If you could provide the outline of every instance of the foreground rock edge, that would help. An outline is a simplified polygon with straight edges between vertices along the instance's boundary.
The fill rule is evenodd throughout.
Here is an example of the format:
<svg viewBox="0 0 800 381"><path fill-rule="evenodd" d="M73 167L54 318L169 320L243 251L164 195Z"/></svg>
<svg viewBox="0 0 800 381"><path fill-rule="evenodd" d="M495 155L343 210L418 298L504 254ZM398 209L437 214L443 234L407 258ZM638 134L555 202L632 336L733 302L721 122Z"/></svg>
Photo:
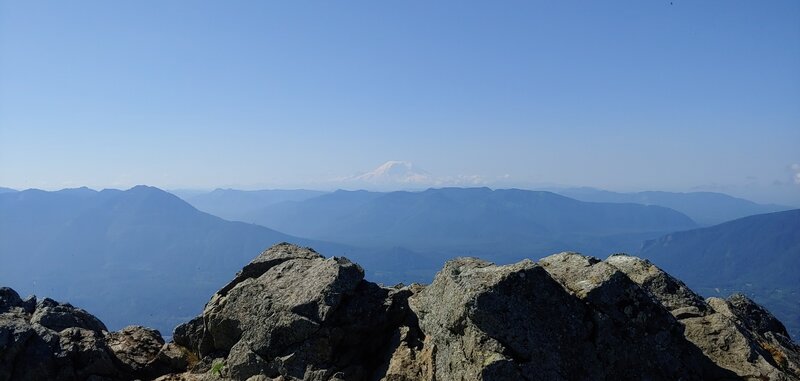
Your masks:
<svg viewBox="0 0 800 381"><path fill-rule="evenodd" d="M648 261L625 255L613 255L604 261L574 253L559 253L535 262L527 260L503 267L474 258L457 258L448 262L430 285L383 287L365 280L362 268L344 258L326 258L311 249L284 243L269 248L244 267L231 282L213 295L200 316L175 328L171 343L165 343L159 332L135 325L113 333L86 311L47 299L21 299L12 289L0 288L0 380L128 380L135 379L190 380L236 379L241 380L543 380L604 379L717 379L800 380L800 350L774 315L742 295L704 300L683 284Z"/></svg>

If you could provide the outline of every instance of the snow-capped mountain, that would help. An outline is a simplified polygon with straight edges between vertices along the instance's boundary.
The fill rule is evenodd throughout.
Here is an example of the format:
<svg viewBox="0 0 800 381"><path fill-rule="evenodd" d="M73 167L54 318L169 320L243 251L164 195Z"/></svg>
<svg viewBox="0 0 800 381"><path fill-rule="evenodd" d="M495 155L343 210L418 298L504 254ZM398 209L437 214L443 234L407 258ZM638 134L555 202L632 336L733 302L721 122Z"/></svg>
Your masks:
<svg viewBox="0 0 800 381"><path fill-rule="evenodd" d="M388 161L375 169L354 177L354 181L376 184L396 184L419 185L431 185L435 183L435 179L431 174L409 162L403 161Z"/></svg>
<svg viewBox="0 0 800 381"><path fill-rule="evenodd" d="M340 187L355 189L363 189L384 191L405 190L417 190L432 187L461 186L486 186L487 182L478 175L437 176L409 162L392 160L386 162L373 170L353 176L336 180Z"/></svg>

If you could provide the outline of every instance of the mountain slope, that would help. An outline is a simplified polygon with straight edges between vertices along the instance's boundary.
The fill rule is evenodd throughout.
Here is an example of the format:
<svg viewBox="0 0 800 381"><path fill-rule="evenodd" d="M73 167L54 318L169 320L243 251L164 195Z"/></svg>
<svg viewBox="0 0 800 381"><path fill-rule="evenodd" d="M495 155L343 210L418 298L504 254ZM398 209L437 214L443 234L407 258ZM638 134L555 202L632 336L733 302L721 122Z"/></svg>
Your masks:
<svg viewBox="0 0 800 381"><path fill-rule="evenodd" d="M687 215L697 222L702 225L712 225L747 216L786 210L792 208L778 205L765 205L720 193L708 192L694 192L686 193L651 191L632 193L620 193L588 188L555 189L554 192L579 200L592 202L633 203L664 206L678 211Z"/></svg>
<svg viewBox="0 0 800 381"><path fill-rule="evenodd" d="M764 214L747 217L710 227L674 233L646 243L639 255L649 259L667 271L685 280L688 285L708 296L735 291L746 292L768 307L783 320L794 337L800 336L800 209Z"/></svg>
<svg viewBox="0 0 800 381"><path fill-rule="evenodd" d="M527 250L528 256L540 251L544 253L562 248L592 252L599 251L619 251L627 248L636 249L644 237L656 237L663 233L695 226L691 219L673 210L661 207L630 204L586 203L551 193L519 190L493 190L486 188L442 188L416 192L391 192L387 193L339 191L299 202L289 202L272 205L253 215L245 220L295 235L356 245L365 245L378 247L403 246L416 250L459 249L459 255L470 254L469 250L476 249L492 251L501 247L515 253Z"/></svg>
<svg viewBox="0 0 800 381"><path fill-rule="evenodd" d="M296 190L264 190L248 191L229 189L217 189L207 193L179 195L184 200L199 210L233 221L238 221L249 214L270 205L286 201L300 201L325 194L327 192L300 189Z"/></svg>
<svg viewBox="0 0 800 381"><path fill-rule="evenodd" d="M155 188L139 186L126 191L112 190L95 191L85 188L49 192L30 190L0 195L0 254L3 264L0 268L0 284L14 287L22 292L54 297L83 305L95 311L114 329L137 321L170 333L174 325L199 311L204 301L202 296L215 290L255 253L277 242L299 240L294 237L256 225L227 221L199 211L173 195ZM300 239L303 244L323 245L330 254L340 255L349 250L342 246Z"/></svg>

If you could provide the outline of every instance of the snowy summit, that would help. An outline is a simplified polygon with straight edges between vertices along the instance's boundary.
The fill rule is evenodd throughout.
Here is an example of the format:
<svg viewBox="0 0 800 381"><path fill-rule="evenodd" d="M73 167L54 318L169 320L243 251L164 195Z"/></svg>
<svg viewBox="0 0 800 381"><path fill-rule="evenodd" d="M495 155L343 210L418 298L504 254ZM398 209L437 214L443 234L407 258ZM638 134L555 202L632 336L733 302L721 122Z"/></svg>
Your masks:
<svg viewBox="0 0 800 381"><path fill-rule="evenodd" d="M426 171L416 166L412 163L404 161L388 161L375 169L357 176L353 179L357 181L375 184L429 184L434 182L434 178Z"/></svg>

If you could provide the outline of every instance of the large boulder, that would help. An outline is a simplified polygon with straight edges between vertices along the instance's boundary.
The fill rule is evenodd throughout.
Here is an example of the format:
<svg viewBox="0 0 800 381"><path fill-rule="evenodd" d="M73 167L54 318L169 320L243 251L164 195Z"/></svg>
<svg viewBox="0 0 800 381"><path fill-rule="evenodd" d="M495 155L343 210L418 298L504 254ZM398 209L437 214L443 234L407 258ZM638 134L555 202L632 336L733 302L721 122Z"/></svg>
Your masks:
<svg viewBox="0 0 800 381"><path fill-rule="evenodd" d="M201 358L224 358L224 374L239 380L258 375L326 380L335 378L354 379L368 379L380 367L380 350L406 318L408 290L383 288L365 281L363 268L343 258L325 258L312 250L287 244L281 244L270 248L245 267L232 281L213 296L206 306L202 316L176 328L174 335L175 342L194 349Z"/></svg>
<svg viewBox="0 0 800 381"><path fill-rule="evenodd" d="M410 299L410 305L418 317L420 327L425 336L424 347L433 354L430 374L424 379L435 380L523 380L535 374L541 379L584 379L588 376L586 363L582 364L587 352L583 343L590 335L591 328L583 319L587 312L582 304L552 279L542 267L530 261L524 261L514 265L498 266L474 258L461 258L448 262L436 276L432 284L419 292Z"/></svg>
<svg viewBox="0 0 800 381"><path fill-rule="evenodd" d="M159 331L141 326L128 326L119 331L106 333L105 337L108 345L112 352L118 368L124 373L143 379L151 379L164 374L187 368L193 361L189 351L173 343L165 343Z"/></svg>
<svg viewBox="0 0 800 381"><path fill-rule="evenodd" d="M635 379L644 375L654 379L734 379L732 373L723 370L702 354L700 350L683 336L683 328L669 312L669 307L662 304L620 270L595 258L573 253L562 253L543 258L539 263L571 293L584 302L590 311L589 319L594 326L591 338L592 356L598 364L604 364L594 378L605 379Z"/></svg>
<svg viewBox="0 0 800 381"><path fill-rule="evenodd" d="M35 328L25 319L21 315L10 313L1 313L0 318L0 381L15 380L19 379L24 380L47 379L52 378L57 374L58 369L51 349L53 340L58 343L57 333L53 333L46 337L40 336ZM43 336L49 334L45 332Z"/></svg>
<svg viewBox="0 0 800 381"><path fill-rule="evenodd" d="M85 379L92 377L121 378L122 376L114 364L112 352L105 341L103 333L82 328L70 327L59 332L59 346L55 348L57 360L61 360L59 366L63 368L66 363L73 372L76 379Z"/></svg>
<svg viewBox="0 0 800 381"><path fill-rule="evenodd" d="M31 318L31 322L59 332L69 328L80 328L98 332L107 331L106 326L98 319L84 310L74 307L68 303L60 303L48 298L44 298L38 302Z"/></svg>

